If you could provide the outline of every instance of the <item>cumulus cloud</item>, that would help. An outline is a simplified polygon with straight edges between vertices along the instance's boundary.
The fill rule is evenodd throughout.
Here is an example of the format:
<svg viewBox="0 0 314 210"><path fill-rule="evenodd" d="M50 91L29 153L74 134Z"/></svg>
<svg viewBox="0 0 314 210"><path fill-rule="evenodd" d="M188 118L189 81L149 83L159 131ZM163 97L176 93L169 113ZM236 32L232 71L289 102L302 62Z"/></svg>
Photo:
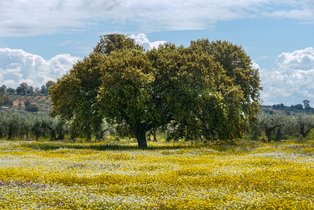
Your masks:
<svg viewBox="0 0 314 210"><path fill-rule="evenodd" d="M9 1L0 1L0 36L19 36L55 33L61 31L70 31L93 27L97 24L104 24L108 21L117 25L135 25L138 31L182 30L199 29L207 29L217 22L242 18L268 17L289 18L309 22L314 22L314 7L313 0L241 0L237 1L231 0L196 0L192 1L176 0L169 1L163 0L151 0L147 1L139 0L78 0L74 1L66 0L35 0L29 1L11 0Z"/></svg>
<svg viewBox="0 0 314 210"><path fill-rule="evenodd" d="M9 87L14 87L18 86L21 82L26 82L30 85L38 87L43 84L49 80L55 80L65 74L79 59L78 57L74 57L68 54L61 54L47 60L40 56L29 53L19 49L0 48L0 84L3 84Z"/></svg>
<svg viewBox="0 0 314 210"><path fill-rule="evenodd" d="M259 64L254 61L253 60L251 66L255 69L261 69Z"/></svg>
<svg viewBox="0 0 314 210"><path fill-rule="evenodd" d="M21 82L26 82L30 85L37 87L41 86L43 84L49 80L55 80L59 78L68 72L71 68L80 58L72 56L69 54L59 54L48 60L38 55L32 54L20 49L0 48L0 86L4 84L9 87L14 87L18 86ZM165 41L150 41L145 34L141 33L136 35L130 35L137 43L141 45L147 50L149 50L157 47L160 45L165 43Z"/></svg>
<svg viewBox="0 0 314 210"><path fill-rule="evenodd" d="M158 48L161 44L162 45L166 43L166 41L152 41L154 42L149 41L146 35L142 33L136 35L134 34L130 35L129 37L135 40L136 43L144 47L145 50L150 50L154 48Z"/></svg>
<svg viewBox="0 0 314 210"><path fill-rule="evenodd" d="M314 48L311 47L303 49L290 52L285 52L279 55L275 63L273 71L261 70L261 77L264 89L262 93L262 98L265 104L285 103L290 104L295 104L302 103L302 100L307 99L314 102Z"/></svg>

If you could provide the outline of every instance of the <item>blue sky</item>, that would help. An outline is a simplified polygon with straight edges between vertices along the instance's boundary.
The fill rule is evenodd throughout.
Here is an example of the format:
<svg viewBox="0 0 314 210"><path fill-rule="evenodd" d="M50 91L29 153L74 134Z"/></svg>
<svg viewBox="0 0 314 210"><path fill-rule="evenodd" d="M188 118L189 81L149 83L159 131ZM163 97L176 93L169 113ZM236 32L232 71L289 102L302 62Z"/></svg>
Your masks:
<svg viewBox="0 0 314 210"><path fill-rule="evenodd" d="M15 86L24 81L37 87L49 79L56 79L66 73L76 61L89 53L97 43L100 35L110 33L122 33L136 37L138 42L150 47L166 41L181 45L188 45L191 40L202 38L226 40L242 46L251 57L255 64L259 68L264 89L261 94L261 98L264 104L284 103L288 105L299 103L305 98L314 101L314 0L223 0L197 0L191 1L175 0L171 1L159 0L144 1L140 0L79 0L75 1L65 0L10 0L12 1L0 1L0 83L9 86Z"/></svg>

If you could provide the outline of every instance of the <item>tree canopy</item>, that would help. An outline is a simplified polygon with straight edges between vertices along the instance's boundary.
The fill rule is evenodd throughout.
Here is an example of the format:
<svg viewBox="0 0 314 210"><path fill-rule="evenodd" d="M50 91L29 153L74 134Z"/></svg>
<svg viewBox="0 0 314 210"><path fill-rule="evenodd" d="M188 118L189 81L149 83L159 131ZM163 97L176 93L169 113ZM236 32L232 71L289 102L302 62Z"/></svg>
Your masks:
<svg viewBox="0 0 314 210"><path fill-rule="evenodd" d="M189 47L177 46L169 43L149 51L145 51L130 38L126 36L117 34L103 36L92 53L73 67L71 71L50 88L50 93L53 105L52 112L53 116L59 116L84 133L87 139L101 130L100 126L104 120L112 124L125 125L137 139L139 147L147 147L145 134L152 129L170 127L177 132L179 136L189 139L232 139L240 136L256 118L259 102L260 81L257 69L253 68L249 57L240 46L224 41L209 42L208 40L201 40L193 41Z"/></svg>

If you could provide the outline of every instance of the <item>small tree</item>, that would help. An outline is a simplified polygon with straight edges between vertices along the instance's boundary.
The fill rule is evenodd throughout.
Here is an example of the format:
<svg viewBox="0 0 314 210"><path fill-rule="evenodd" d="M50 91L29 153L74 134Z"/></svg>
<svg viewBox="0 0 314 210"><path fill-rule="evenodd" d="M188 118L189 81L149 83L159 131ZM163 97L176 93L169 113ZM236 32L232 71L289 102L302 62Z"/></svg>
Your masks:
<svg viewBox="0 0 314 210"><path fill-rule="evenodd" d="M258 121L257 122L260 129L264 130L268 142L270 142L272 139L272 135L274 130L275 131L277 128L276 140L278 141L282 139L282 129L285 124L285 119L284 115L276 113L273 113L261 112L258 117Z"/></svg>
<svg viewBox="0 0 314 210"><path fill-rule="evenodd" d="M310 132L314 127L314 119L312 115L306 114L299 114L297 117L297 123L298 133L304 138L306 138Z"/></svg>

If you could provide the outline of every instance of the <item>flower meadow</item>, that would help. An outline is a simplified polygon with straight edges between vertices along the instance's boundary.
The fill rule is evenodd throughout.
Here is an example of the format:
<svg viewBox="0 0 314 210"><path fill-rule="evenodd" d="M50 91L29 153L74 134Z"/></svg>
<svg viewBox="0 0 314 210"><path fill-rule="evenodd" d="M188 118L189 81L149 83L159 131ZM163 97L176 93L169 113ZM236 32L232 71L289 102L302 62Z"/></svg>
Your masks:
<svg viewBox="0 0 314 210"><path fill-rule="evenodd" d="M137 149L135 144L122 142L82 143L7 141L6 141L0 141L0 209L314 209L314 141L300 142L289 141L279 143L239 142L233 145L200 145L189 143L150 143L150 148L145 150Z"/></svg>

